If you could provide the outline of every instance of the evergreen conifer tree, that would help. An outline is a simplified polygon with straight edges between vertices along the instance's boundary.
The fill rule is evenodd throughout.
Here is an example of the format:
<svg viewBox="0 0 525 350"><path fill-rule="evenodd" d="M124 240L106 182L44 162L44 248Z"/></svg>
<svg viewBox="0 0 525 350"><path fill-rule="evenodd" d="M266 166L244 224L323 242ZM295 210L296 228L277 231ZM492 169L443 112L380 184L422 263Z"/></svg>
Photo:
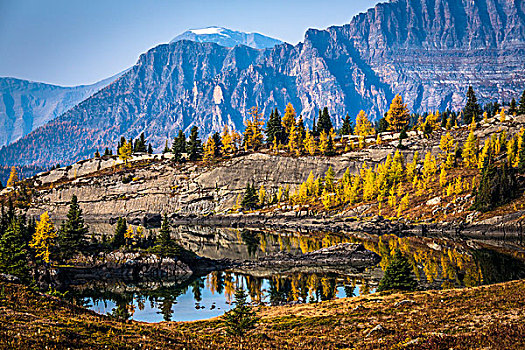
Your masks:
<svg viewBox="0 0 525 350"><path fill-rule="evenodd" d="M389 290L414 291L417 287L417 282L412 276L412 266L399 249L397 248L389 265L386 267L384 275L379 284L377 291L379 292Z"/></svg>
<svg viewBox="0 0 525 350"><path fill-rule="evenodd" d="M329 113L327 107L325 107L322 112L319 116L319 120L317 126L317 131L320 133L324 132L323 131L327 134L329 134L331 129L333 129L333 127Z"/></svg>
<svg viewBox="0 0 525 350"><path fill-rule="evenodd" d="M326 150L325 148L324 154L327 156L331 156L335 155L334 143L332 135L332 133L329 133L326 145Z"/></svg>
<svg viewBox="0 0 525 350"><path fill-rule="evenodd" d="M166 214L164 214L159 233L158 243L156 249L162 258L169 257L173 257L180 253L180 248L171 237L171 230L169 224L168 218Z"/></svg>
<svg viewBox="0 0 525 350"><path fill-rule="evenodd" d="M524 90L520 99L519 106L517 114L520 115L525 115L525 90Z"/></svg>
<svg viewBox="0 0 525 350"><path fill-rule="evenodd" d="M267 144L282 143L284 142L284 130L281 118L276 107L275 110L272 110L266 128L266 140Z"/></svg>
<svg viewBox="0 0 525 350"><path fill-rule="evenodd" d="M482 112L481 114L481 109L477 101L477 98L473 89L470 85L467 92L467 101L464 109L463 110L463 118L464 124L468 125L472 123L472 120L478 121L481 120Z"/></svg>
<svg viewBox="0 0 525 350"><path fill-rule="evenodd" d="M182 154L186 152L186 138L182 130L179 130L177 136L174 140L172 146L172 151L174 155L175 161L179 162L182 161Z"/></svg>
<svg viewBox="0 0 525 350"><path fill-rule="evenodd" d="M117 223L114 235L112 240L111 243L112 248L117 249L121 248L125 243L125 235L127 227L126 221L123 217L119 217L117 221Z"/></svg>
<svg viewBox="0 0 525 350"><path fill-rule="evenodd" d="M351 135L353 132L353 130L350 118L348 113L347 113L343 120L343 122L342 126L340 130L340 135Z"/></svg>
<svg viewBox="0 0 525 350"><path fill-rule="evenodd" d="M27 228L24 217L18 216L13 211L13 215L8 214L6 217L5 231L0 233L0 270L2 273L9 274L16 276L24 282L29 282L29 267L28 263L29 259L28 249Z"/></svg>
<svg viewBox="0 0 525 350"><path fill-rule="evenodd" d="M85 226L81 208L79 207L76 195L73 195L71 199L70 206L67 216L67 220L61 225L58 235L58 244L60 249L60 253L64 259L69 259L76 253L83 251L85 247L85 237L88 232L87 226Z"/></svg>
<svg viewBox="0 0 525 350"><path fill-rule="evenodd" d="M212 136L212 138L214 141L216 148L215 146L214 156L216 157L220 157L221 155L221 147L220 147L222 143L221 135L217 132L215 132Z"/></svg>
<svg viewBox="0 0 525 350"><path fill-rule="evenodd" d="M257 206L258 198L255 187L249 183L248 183L246 187L244 195L241 204L242 208L247 209L255 209Z"/></svg>
<svg viewBox="0 0 525 350"><path fill-rule="evenodd" d="M187 145L187 149L188 157L190 161L195 161L201 158L202 154L202 145L201 141L198 137L198 128L197 126L193 126L190 132L190 136Z"/></svg>
<svg viewBox="0 0 525 350"><path fill-rule="evenodd" d="M513 116L517 114L518 110L517 104L515 99L513 97L509 106L509 110L508 111L509 115Z"/></svg>
<svg viewBox="0 0 525 350"><path fill-rule="evenodd" d="M250 330L254 329L259 319L256 314L247 303L247 295L243 288L238 288L235 293L234 298L235 307L223 316L224 320L223 320L226 330L229 335L242 337Z"/></svg>
<svg viewBox="0 0 525 350"><path fill-rule="evenodd" d="M153 154L153 149L151 144L148 144L148 146L147 153L149 154Z"/></svg>

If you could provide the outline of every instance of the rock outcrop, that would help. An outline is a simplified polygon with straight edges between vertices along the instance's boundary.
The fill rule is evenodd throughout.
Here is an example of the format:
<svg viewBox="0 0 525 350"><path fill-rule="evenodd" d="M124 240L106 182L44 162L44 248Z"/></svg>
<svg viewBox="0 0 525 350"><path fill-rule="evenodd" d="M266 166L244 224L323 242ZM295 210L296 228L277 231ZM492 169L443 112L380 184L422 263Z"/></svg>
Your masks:
<svg viewBox="0 0 525 350"><path fill-rule="evenodd" d="M372 251L366 250L362 244L343 243L338 245L299 255L294 255L283 251L263 257L255 261L247 261L240 263L239 267L234 267L234 271L243 272L248 272L252 275L260 277L271 276L277 274L284 274L300 272L316 273L333 273L348 274L362 272L365 268L375 266L381 261L381 257Z"/></svg>
<svg viewBox="0 0 525 350"><path fill-rule="evenodd" d="M349 24L321 30L308 30L302 43L295 45L283 44L267 50L258 50L243 46L228 48L209 43L196 43L185 40L155 47L142 55L136 65L114 83L80 104L51 123L35 131L11 146L0 151L0 164L62 164L82 159L105 147L114 147L121 136L136 137L143 131L158 150L181 129L187 132L195 124L204 136L221 130L225 124L241 130L249 108L258 104L268 117L270 107L282 109L290 101L309 124L316 115L318 108L328 107L336 127L340 126L342 117L348 112L353 116L362 108L374 118L382 117L395 93L401 93L412 111L429 111L463 107L467 86L472 84L482 102L497 99L508 101L512 97L519 97L525 86L525 15L523 2L512 0L398 0L381 4L355 17Z"/></svg>

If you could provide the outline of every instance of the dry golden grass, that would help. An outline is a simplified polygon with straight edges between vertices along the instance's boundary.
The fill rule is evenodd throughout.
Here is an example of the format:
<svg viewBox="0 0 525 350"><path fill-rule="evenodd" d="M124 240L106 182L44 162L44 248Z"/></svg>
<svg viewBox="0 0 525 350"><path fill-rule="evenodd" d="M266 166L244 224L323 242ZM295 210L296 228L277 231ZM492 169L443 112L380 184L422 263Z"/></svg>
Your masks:
<svg viewBox="0 0 525 350"><path fill-rule="evenodd" d="M46 347L50 349L81 348L102 349L324 349L525 349L525 281L515 281L496 285L454 290L374 295L343 299L295 306L263 307L257 311L261 319L257 328L244 339L232 338L226 335L219 319L181 323L170 322L155 324L135 322L120 322L48 296L37 293L19 285L0 283L0 349L38 349ZM383 327L382 331L370 332L379 325ZM402 299L411 301L398 304Z"/></svg>

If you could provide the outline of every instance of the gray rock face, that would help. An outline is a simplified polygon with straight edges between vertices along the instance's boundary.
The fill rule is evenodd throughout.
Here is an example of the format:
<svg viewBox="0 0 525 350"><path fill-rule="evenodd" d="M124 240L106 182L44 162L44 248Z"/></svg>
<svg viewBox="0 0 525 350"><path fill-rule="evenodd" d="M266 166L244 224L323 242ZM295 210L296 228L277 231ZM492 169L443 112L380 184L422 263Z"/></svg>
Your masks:
<svg viewBox="0 0 525 350"><path fill-rule="evenodd" d="M66 87L34 82L12 78L0 78L0 147L11 143L30 133L32 131L57 117L117 79L119 75L114 76L91 85L86 85L71 87Z"/></svg>
<svg viewBox="0 0 525 350"><path fill-rule="evenodd" d="M114 147L120 136L137 137L143 131L158 150L181 129L187 132L194 125L199 127L203 136L221 130L226 124L241 130L250 106L259 105L267 117L270 108L277 107L282 111L290 101L310 124L320 107L328 107L336 127L340 126L342 117L347 112L355 116L360 109L366 110L373 119L382 116L394 95L400 92L412 111L426 111L449 108L457 109L463 106L467 87L472 84L482 102L497 98L508 100L512 96L517 97L525 87L525 6L521 0L398 0L383 3L353 19L350 24L321 30L307 30L304 42L295 46L284 44L265 50L257 50L244 46L228 48L209 43L197 43L184 40L156 47L141 56L137 64L118 80L51 123L35 131L11 146L0 151L0 164L34 164L65 163L82 159L99 149Z"/></svg>

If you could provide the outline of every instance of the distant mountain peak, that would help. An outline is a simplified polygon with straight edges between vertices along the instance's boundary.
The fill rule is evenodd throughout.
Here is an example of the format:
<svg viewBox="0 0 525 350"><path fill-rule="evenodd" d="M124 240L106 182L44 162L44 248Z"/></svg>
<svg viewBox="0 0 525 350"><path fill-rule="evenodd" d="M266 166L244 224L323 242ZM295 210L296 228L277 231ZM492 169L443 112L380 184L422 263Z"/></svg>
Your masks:
<svg viewBox="0 0 525 350"><path fill-rule="evenodd" d="M274 46L284 43L280 40L257 33L252 33L237 31L222 27L214 26L191 29L174 38L170 43L177 42L183 40L188 40L198 42L208 42L215 43L221 46L228 47L233 47L239 45L243 45L257 49L273 48Z"/></svg>

